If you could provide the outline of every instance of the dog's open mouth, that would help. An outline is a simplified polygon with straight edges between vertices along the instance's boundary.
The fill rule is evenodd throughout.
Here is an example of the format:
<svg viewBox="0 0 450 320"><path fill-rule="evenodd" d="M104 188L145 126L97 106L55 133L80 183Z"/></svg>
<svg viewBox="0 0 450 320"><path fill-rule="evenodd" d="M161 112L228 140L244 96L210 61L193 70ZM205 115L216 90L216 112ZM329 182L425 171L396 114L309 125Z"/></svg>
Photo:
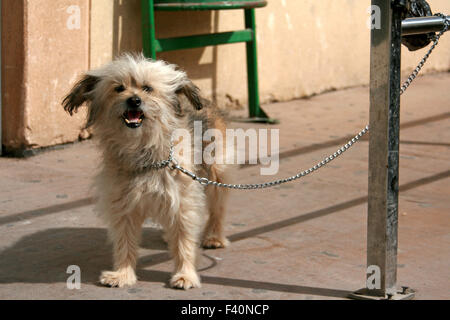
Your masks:
<svg viewBox="0 0 450 320"><path fill-rule="evenodd" d="M141 126L143 121L145 117L143 112L141 111L143 110L135 109L127 109L122 116L123 119L125 124L130 128L137 128Z"/></svg>

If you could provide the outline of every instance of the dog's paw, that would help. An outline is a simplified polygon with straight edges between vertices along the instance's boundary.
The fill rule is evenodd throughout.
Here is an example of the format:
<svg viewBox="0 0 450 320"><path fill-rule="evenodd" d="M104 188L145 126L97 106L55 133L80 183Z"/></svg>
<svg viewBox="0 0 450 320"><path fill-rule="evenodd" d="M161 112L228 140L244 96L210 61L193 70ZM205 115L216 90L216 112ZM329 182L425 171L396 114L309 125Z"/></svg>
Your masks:
<svg viewBox="0 0 450 320"><path fill-rule="evenodd" d="M121 287L134 285L137 281L136 275L132 272L118 271L103 271L100 277L100 283L103 285L111 287L117 287L121 288Z"/></svg>
<svg viewBox="0 0 450 320"><path fill-rule="evenodd" d="M207 237L203 240L202 245L203 248L212 249L224 248L228 247L230 243L228 239L224 237L222 238L212 236L208 236L210 237Z"/></svg>
<svg viewBox="0 0 450 320"><path fill-rule="evenodd" d="M170 286L173 288L178 289L182 289L187 290L191 288L200 288L201 286L200 280L198 276L195 272L193 272L189 274L183 273L178 273L173 276L170 281Z"/></svg>

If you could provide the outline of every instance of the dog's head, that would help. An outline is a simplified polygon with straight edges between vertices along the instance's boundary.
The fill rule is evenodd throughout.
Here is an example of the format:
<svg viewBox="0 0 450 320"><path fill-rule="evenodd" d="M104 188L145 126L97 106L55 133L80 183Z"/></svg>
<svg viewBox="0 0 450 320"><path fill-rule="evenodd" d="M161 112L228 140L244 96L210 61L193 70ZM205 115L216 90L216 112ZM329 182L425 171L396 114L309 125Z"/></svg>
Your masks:
<svg viewBox="0 0 450 320"><path fill-rule="evenodd" d="M140 135L170 128L183 111L180 101L180 95L185 95L192 106L198 110L202 108L202 99L199 94L199 90L187 77L185 72L178 70L176 66L162 61L149 60L142 55L130 55L126 54L100 69L87 72L72 89L63 101L64 109L72 115L81 105L86 104L88 108L88 114L87 127L93 126L106 134L121 135Z"/></svg>

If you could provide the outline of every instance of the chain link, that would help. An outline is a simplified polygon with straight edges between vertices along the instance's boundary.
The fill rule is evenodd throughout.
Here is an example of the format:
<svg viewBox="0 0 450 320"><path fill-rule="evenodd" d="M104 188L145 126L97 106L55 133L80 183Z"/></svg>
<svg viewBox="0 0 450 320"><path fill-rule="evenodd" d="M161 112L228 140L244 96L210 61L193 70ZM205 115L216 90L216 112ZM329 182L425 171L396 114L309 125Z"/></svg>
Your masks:
<svg viewBox="0 0 450 320"><path fill-rule="evenodd" d="M205 186L211 185L218 187L243 190L262 189L272 187L299 179L308 175L324 166L337 158L350 148L364 136L369 130L369 126L367 126L362 130L353 138L335 152L324 159L312 167L293 176L286 178L258 184L228 184L210 180L204 177L200 177L179 165L173 156L174 152L174 147L171 145L169 159L149 165L147 168L152 169L161 169L167 167L173 170L177 170L190 177L194 180ZM417 76L433 51L438 44L440 38L450 27L450 22L445 15L439 13L434 15L444 18L444 28L433 38L433 44L414 70L400 88L400 96L404 93Z"/></svg>
<svg viewBox="0 0 450 320"><path fill-rule="evenodd" d="M450 21L445 15L441 13L438 13L434 16L438 16L444 19L444 26L442 30L436 35L434 36L433 43L430 48L420 62L400 88L400 95L402 95L410 85L417 76L428 59L430 55L438 44L439 42L440 37L449 29L450 25Z"/></svg>
<svg viewBox="0 0 450 320"><path fill-rule="evenodd" d="M300 172L296 175L290 177L269 182L262 183L258 184L230 184L222 183L215 181L208 180L207 178L197 176L196 174L182 167L175 163L172 168L180 171L189 176L193 179L197 181L201 184L206 186L211 185L218 187L246 190L253 189L262 189L272 187L289 182L296 180L308 175L313 172L337 158L345 152L365 134L368 132L369 129L367 125L363 130L334 153L330 155L318 163L314 166L306 170Z"/></svg>
<svg viewBox="0 0 450 320"><path fill-rule="evenodd" d="M170 148L169 155L168 159L158 162L152 163L143 167L140 171L142 171L144 172L148 170L157 170L162 169L167 167L172 163L174 163L174 148L172 144L171 144Z"/></svg>

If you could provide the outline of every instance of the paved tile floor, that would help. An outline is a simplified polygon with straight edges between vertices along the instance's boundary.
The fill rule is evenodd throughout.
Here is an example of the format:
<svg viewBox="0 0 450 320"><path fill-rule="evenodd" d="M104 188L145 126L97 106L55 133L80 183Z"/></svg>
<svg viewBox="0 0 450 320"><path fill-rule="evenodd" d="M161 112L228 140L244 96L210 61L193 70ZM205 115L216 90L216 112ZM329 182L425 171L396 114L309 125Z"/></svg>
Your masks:
<svg viewBox="0 0 450 320"><path fill-rule="evenodd" d="M185 292L168 288L167 284L172 266L159 228L150 222L145 225L137 274L140 280L135 287L119 289L100 287L97 282L100 271L111 268L111 249L106 240L106 230L94 214L89 186L99 160L95 147L91 141L73 144L26 159L0 158L0 299L343 299L349 293L365 285L368 143L366 138L329 166L297 182L262 191L233 191L230 198L226 223L226 233L233 244L228 249L203 250L199 268L204 287ZM400 177L398 283L417 289L417 299L449 299L450 223L450 73L440 73L419 78L402 98L401 163ZM233 123L232 127L280 129L280 167L277 177L289 176L307 168L332 152L368 123L368 88L362 87L323 94L306 99L263 106L270 115L282 121L278 126ZM244 166L233 168L233 179L239 183L264 181L274 178L259 175L260 166ZM69 290L66 286L68 265L78 265L81 269L81 290Z"/></svg>

